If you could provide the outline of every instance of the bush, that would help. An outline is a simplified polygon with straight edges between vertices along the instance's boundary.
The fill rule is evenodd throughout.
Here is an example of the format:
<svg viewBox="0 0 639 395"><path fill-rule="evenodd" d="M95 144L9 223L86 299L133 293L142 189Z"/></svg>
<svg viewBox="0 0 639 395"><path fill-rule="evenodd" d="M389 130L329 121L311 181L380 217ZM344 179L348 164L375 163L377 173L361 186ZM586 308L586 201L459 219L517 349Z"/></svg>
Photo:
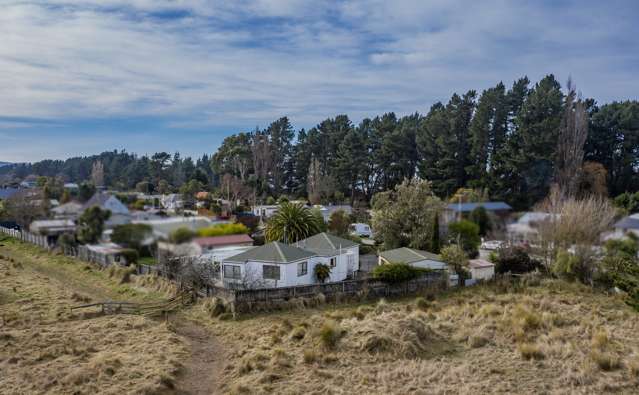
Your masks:
<svg viewBox="0 0 639 395"><path fill-rule="evenodd" d="M181 227L173 231L169 236L169 241L176 244L180 244L185 243L190 241L194 238L196 234L191 230L185 227Z"/></svg>
<svg viewBox="0 0 639 395"><path fill-rule="evenodd" d="M249 229L242 223L232 223L230 224L219 224L204 228L197 231L198 236L203 237L211 237L227 235L244 234L249 233Z"/></svg>
<svg viewBox="0 0 639 395"><path fill-rule="evenodd" d="M330 266L329 266L325 264L319 263L315 266L314 271L315 277L317 278L320 283L324 283L330 276L331 271Z"/></svg>
<svg viewBox="0 0 639 395"><path fill-rule="evenodd" d="M489 216L486 210L483 206L478 206L470 213L469 220L478 225L479 229L479 234L484 237L492 228L492 224Z"/></svg>
<svg viewBox="0 0 639 395"><path fill-rule="evenodd" d="M560 250L557 254L557 256L551 267L552 273L558 277L566 279L571 281L578 280L585 283L591 276L591 270L582 257L570 253L564 250Z"/></svg>
<svg viewBox="0 0 639 395"><path fill-rule="evenodd" d="M373 278L389 283L398 283L408 281L419 277L430 270L427 269L417 268L404 263L391 263L387 264L376 266L371 273Z"/></svg>
<svg viewBox="0 0 639 395"><path fill-rule="evenodd" d="M129 248L125 249L123 249L120 253L120 254L126 261L127 265L135 264L137 263L139 258L139 254L137 250Z"/></svg>
<svg viewBox="0 0 639 395"><path fill-rule="evenodd" d="M329 232L338 236L343 236L347 235L349 230L350 220L349 215L343 210L338 210L331 213L328 224L328 228Z"/></svg>
<svg viewBox="0 0 639 395"><path fill-rule="evenodd" d="M520 246L512 246L508 247L500 248L497 253L497 258L495 264L495 269L497 273L505 273L509 272L515 274L521 274L533 271L541 268L541 263L535 259L531 258L526 249Z"/></svg>
<svg viewBox="0 0 639 395"><path fill-rule="evenodd" d="M467 220L463 220L449 224L449 240L453 243L459 243L468 256L472 258L478 256L478 248L481 242L480 233L480 227L476 224Z"/></svg>
<svg viewBox="0 0 639 395"><path fill-rule="evenodd" d="M318 337L321 345L327 349L334 349L338 342L341 335L341 329L336 321L329 320L324 322L320 329L318 333Z"/></svg>
<svg viewBox="0 0 639 395"><path fill-rule="evenodd" d="M112 241L125 247L140 250L143 242L151 236L152 232L152 228L146 224L122 224L114 227L111 237Z"/></svg>

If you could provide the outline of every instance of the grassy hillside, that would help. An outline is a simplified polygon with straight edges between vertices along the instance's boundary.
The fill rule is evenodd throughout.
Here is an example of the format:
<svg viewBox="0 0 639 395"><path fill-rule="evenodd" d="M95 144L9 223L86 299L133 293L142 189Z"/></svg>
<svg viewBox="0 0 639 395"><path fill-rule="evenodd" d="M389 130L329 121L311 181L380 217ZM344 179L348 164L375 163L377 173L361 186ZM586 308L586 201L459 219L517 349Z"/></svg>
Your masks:
<svg viewBox="0 0 639 395"><path fill-rule="evenodd" d="M127 272L100 271L64 257L48 255L38 248L0 237L0 372L0 386L2 394L46 393L114 393L153 393L166 390L172 383L186 354L185 342L164 324L139 316L110 316L94 317L92 313L72 314L68 307L94 300L125 300L152 301L164 297L161 293L148 291L134 283L126 283Z"/></svg>
<svg viewBox="0 0 639 395"><path fill-rule="evenodd" d="M508 284L471 288L441 296L431 301L421 298L370 305L349 306L271 314L238 321L222 321L210 318L208 306L195 307L190 314L208 324L233 352L229 356L225 372L227 391L238 393L368 393L383 394L428 393L565 393L636 392L639 380L639 316L619 299L595 293L588 288L564 282L546 280L519 287Z"/></svg>

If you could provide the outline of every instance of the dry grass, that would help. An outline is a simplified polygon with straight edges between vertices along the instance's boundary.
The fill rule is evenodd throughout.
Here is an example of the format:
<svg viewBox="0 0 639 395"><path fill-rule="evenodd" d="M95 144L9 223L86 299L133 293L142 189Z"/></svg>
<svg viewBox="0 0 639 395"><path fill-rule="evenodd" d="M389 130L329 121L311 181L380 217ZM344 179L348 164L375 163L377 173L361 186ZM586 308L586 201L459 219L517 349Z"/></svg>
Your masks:
<svg viewBox="0 0 639 395"><path fill-rule="evenodd" d="M166 325L138 316L99 316L98 312L71 314L70 306L106 299L125 299L149 301L156 297L153 292L130 288L128 284L120 284L123 276L98 271L94 268L60 260L66 258L52 257L53 262L46 261L47 256L37 250L5 239L1 248L4 259L0 259L0 370L0 392L8 394L41 393L110 393L114 394L135 393L158 393L170 388L187 353L182 339L173 333ZM8 259L21 263L16 265Z"/></svg>
<svg viewBox="0 0 639 395"><path fill-rule="evenodd" d="M394 394L417 393L592 393L612 392L635 393L639 382L639 317L619 299L592 292L588 288L557 281L542 280L537 287L482 286L451 293L430 301L426 307L421 300L384 301L371 305L350 306L346 305L267 314L225 322L210 317L202 307L194 307L189 314L207 324L235 351L229 355L230 368L225 376L224 392L239 393L383 393ZM322 327L331 347L325 347L319 337Z"/></svg>

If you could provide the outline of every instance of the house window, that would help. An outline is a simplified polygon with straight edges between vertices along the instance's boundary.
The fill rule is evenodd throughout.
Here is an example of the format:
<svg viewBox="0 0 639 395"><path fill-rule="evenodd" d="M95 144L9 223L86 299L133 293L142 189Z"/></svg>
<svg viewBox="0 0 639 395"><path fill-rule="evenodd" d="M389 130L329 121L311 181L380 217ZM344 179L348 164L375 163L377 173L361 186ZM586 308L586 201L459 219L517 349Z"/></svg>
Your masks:
<svg viewBox="0 0 639 395"><path fill-rule="evenodd" d="M299 276L297 277L306 275L308 272L308 263L309 262L306 261L298 263L297 268L297 274Z"/></svg>
<svg viewBox="0 0 639 395"><path fill-rule="evenodd" d="M331 258L330 259L330 267L335 267L337 262L337 258L335 257Z"/></svg>
<svg viewBox="0 0 639 395"><path fill-rule="evenodd" d="M348 259L348 264L349 266L353 266L354 264L354 256L353 254L349 254L347 255Z"/></svg>
<svg viewBox="0 0 639 395"><path fill-rule="evenodd" d="M280 267L275 265L264 265L263 268L263 278L265 279L280 280Z"/></svg>
<svg viewBox="0 0 639 395"><path fill-rule="evenodd" d="M240 279L241 277L241 270L240 266L234 265L224 265L224 278L233 279Z"/></svg>

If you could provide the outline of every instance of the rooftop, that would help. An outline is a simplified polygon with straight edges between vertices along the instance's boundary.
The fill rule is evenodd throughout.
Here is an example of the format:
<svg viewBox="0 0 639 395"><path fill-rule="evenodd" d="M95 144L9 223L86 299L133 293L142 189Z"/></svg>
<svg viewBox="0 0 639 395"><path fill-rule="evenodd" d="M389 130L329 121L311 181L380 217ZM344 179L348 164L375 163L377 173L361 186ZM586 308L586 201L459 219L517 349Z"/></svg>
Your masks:
<svg viewBox="0 0 639 395"><path fill-rule="evenodd" d="M493 263L483 259L473 259L468 261L469 263L469 267L474 268L486 268L495 266Z"/></svg>
<svg viewBox="0 0 639 395"><path fill-rule="evenodd" d="M639 230L639 214L634 214L624 218L617 222L614 226L615 228Z"/></svg>
<svg viewBox="0 0 639 395"><path fill-rule="evenodd" d="M470 212L479 207L483 207L489 211L503 211L512 210L511 206L504 202L499 201L497 202L490 202L468 203L451 203L447 205L447 209L457 212Z"/></svg>
<svg viewBox="0 0 639 395"><path fill-rule="evenodd" d="M249 235L245 234L239 234L235 235L228 235L209 237L199 237L192 240L197 244L203 247L214 246L227 246L237 244L253 243L253 239Z"/></svg>
<svg viewBox="0 0 639 395"><path fill-rule="evenodd" d="M272 263L279 263L284 264L297 261L317 255L313 252L279 242L270 242L270 243L257 247L251 249L247 251L228 258L224 261L242 263L249 261L256 261Z"/></svg>
<svg viewBox="0 0 639 395"><path fill-rule="evenodd" d="M334 255L338 254L340 249L353 247L358 245L358 244L350 240L342 238L323 232L299 241L294 245L296 246L311 251L321 255Z"/></svg>
<svg viewBox="0 0 639 395"><path fill-rule="evenodd" d="M394 249L381 252L380 256L386 260L393 263L397 262L406 263L408 264L425 260L442 261L439 255L426 251L414 249L406 247L402 247L400 248Z"/></svg>

